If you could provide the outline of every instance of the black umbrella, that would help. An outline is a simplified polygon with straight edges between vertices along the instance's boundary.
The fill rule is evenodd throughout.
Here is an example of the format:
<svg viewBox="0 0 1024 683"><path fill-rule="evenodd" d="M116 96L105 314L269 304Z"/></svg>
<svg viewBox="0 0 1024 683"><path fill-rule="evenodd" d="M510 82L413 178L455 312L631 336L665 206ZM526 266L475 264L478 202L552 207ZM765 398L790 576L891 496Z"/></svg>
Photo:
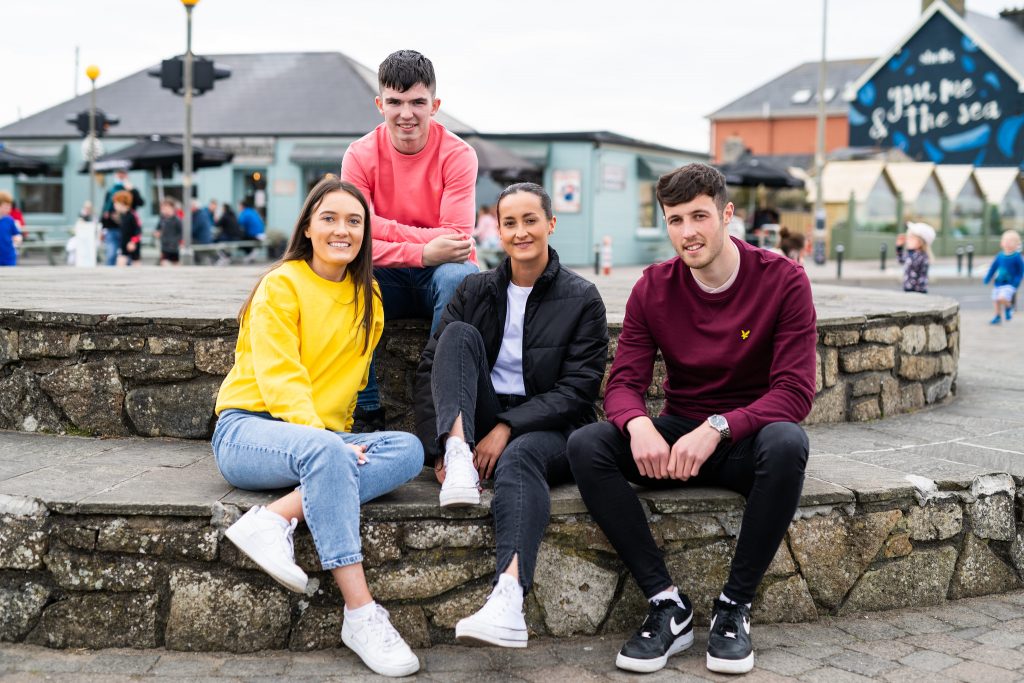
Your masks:
<svg viewBox="0 0 1024 683"><path fill-rule="evenodd" d="M155 135L143 139L125 148L98 157L93 164L96 172L106 172L120 170L150 170L155 172L159 199L163 200L163 190L162 183L164 176L172 176L174 167L181 167L184 155L184 146L179 142ZM193 168L218 167L232 160L234 154L219 149L192 145ZM87 162L79 171L83 173L89 173L89 166Z"/></svg>
<svg viewBox="0 0 1024 683"><path fill-rule="evenodd" d="M727 184L740 187L755 187L762 186L774 188L804 188L804 182L800 179L793 176L785 169L754 157L746 156L734 162L720 165L718 167L725 177Z"/></svg>
<svg viewBox="0 0 1024 683"><path fill-rule="evenodd" d="M19 154L9 151L0 144L0 175L8 175L27 174L31 175L45 173L49 171L49 165L44 161L35 157Z"/></svg>

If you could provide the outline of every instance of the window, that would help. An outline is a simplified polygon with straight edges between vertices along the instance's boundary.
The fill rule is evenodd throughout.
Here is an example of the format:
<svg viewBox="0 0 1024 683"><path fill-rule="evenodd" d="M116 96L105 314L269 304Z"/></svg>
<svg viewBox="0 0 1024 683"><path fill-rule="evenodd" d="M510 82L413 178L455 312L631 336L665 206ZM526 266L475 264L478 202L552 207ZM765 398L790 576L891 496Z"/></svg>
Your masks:
<svg viewBox="0 0 1024 683"><path fill-rule="evenodd" d="M646 180L640 179L637 184L638 186L638 198L639 202L638 227L658 227L658 222L656 192L656 182L651 180Z"/></svg>
<svg viewBox="0 0 1024 683"><path fill-rule="evenodd" d="M64 214L64 201L63 170L52 170L45 175L31 176L22 175L17 178L15 192L16 198L23 212L27 214L31 213Z"/></svg>
<svg viewBox="0 0 1024 683"><path fill-rule="evenodd" d="M339 170L337 166L317 165L311 165L302 167L303 181L306 194L327 174L339 175Z"/></svg>
<svg viewBox="0 0 1024 683"><path fill-rule="evenodd" d="M858 208L857 219L857 229L861 231L870 232L897 233L897 200L895 194L883 178L879 177L871 191Z"/></svg>
<svg viewBox="0 0 1024 683"><path fill-rule="evenodd" d="M950 222L953 235L958 238L982 235L982 231L985 202L972 182L969 182L950 206Z"/></svg>
<svg viewBox="0 0 1024 683"><path fill-rule="evenodd" d="M999 207L999 220L993 222L993 234L999 235L1006 230L1024 231L1024 192L1019 183L1014 182Z"/></svg>
<svg viewBox="0 0 1024 683"><path fill-rule="evenodd" d="M942 225L942 195L934 176L930 176L915 202L912 206L904 206L904 219L915 219L936 227Z"/></svg>
<svg viewBox="0 0 1024 683"><path fill-rule="evenodd" d="M183 195L183 186L179 183L163 183L163 194L165 198L171 198L175 199L184 207L182 201ZM156 185L152 184L150 190L150 196L147 200L149 207L149 211L150 215L159 215L159 194ZM198 187L193 184L193 196L198 196Z"/></svg>
<svg viewBox="0 0 1024 683"><path fill-rule="evenodd" d="M796 91L791 98L791 102L795 104L804 104L810 101L812 94L812 90L805 88Z"/></svg>
<svg viewBox="0 0 1024 683"><path fill-rule="evenodd" d="M843 101L848 102L853 102L857 96L857 92L852 81L848 81L844 86L842 96Z"/></svg>

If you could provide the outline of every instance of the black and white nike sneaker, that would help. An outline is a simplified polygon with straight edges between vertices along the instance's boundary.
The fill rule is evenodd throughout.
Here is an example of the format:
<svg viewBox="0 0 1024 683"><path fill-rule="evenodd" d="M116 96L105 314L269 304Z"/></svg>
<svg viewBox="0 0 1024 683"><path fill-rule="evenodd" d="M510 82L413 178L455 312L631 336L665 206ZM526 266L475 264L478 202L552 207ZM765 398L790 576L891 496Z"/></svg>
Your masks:
<svg viewBox="0 0 1024 683"><path fill-rule="evenodd" d="M660 600L651 604L649 612L640 628L623 646L617 656L616 666L625 670L643 673L655 672L665 667L669 656L679 653L691 646L694 639L692 628L692 608L687 597L680 592L683 608L672 599Z"/></svg>
<svg viewBox="0 0 1024 683"><path fill-rule="evenodd" d="M754 663L754 657L750 635L750 610L746 605L729 603L716 599L713 607L707 653L707 668L711 671L722 673L739 674L746 673L752 670Z"/></svg>

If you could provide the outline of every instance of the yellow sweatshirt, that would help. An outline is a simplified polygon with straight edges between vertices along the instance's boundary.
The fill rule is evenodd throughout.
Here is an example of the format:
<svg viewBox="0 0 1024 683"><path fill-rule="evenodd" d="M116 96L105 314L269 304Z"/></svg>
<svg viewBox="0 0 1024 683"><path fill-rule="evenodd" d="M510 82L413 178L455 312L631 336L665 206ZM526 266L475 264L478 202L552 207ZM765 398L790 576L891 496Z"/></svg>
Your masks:
<svg viewBox="0 0 1024 683"><path fill-rule="evenodd" d="M265 276L258 287L241 325L235 351L235 362L220 388L215 411L218 415L227 408L267 413L286 422L346 432L351 428L357 392L366 386L371 356L383 330L383 310L379 297L372 298L374 311L370 345L364 354L362 332L362 308L355 305L353 282L348 274L341 283L328 281L315 274L305 261L288 261Z"/></svg>

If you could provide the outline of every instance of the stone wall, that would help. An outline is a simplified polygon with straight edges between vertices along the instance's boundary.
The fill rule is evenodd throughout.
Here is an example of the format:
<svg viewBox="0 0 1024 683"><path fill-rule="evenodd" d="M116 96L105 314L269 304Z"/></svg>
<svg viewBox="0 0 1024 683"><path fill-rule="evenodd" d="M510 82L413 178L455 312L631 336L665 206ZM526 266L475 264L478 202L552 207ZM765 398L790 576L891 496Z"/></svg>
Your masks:
<svg viewBox="0 0 1024 683"><path fill-rule="evenodd" d="M209 438L214 424L213 409L219 384L232 365L237 326L232 319L146 319L65 313L0 310L0 429L106 436L132 435ZM807 423L862 421L909 412L944 399L954 391L958 351L958 314L955 306L930 312L855 317L820 315L817 354L817 397ZM380 341L377 369L391 428L412 431L412 387L416 365L427 334L426 322L392 321ZM664 364L658 359L648 397L649 409L658 413L663 403ZM609 362L613 356L620 325L612 324Z"/></svg>
<svg viewBox="0 0 1024 683"><path fill-rule="evenodd" d="M267 649L306 650L338 646L342 613L340 596L329 574L319 571L311 536L302 526L296 541L297 559L313 579L305 596L285 591L257 569L221 535L242 510L217 502L210 517L149 515L59 513L26 499L0 496L0 639L57 647L164 647L177 650L246 652ZM1019 587L1024 563L1024 535L1017 482L1008 475L982 475L955 491L905 485L867 495L809 478L798 514L760 589L752 614L757 623L814 620L820 616L935 604ZM421 480L403 488L400 495L364 506L362 532L368 580L377 599L387 606L397 627L414 647L452 641L455 622L479 608L489 591L493 565L492 521L487 507L451 512L438 511L435 486ZM534 635L619 633L632 629L647 610L642 596L570 487L555 491L551 522L541 548L534 589L527 598L527 621ZM725 580L742 516L742 498L720 490L690 489L670 492L641 492L657 541L665 548L670 569L694 601L697 624L706 624L710 605Z"/></svg>

